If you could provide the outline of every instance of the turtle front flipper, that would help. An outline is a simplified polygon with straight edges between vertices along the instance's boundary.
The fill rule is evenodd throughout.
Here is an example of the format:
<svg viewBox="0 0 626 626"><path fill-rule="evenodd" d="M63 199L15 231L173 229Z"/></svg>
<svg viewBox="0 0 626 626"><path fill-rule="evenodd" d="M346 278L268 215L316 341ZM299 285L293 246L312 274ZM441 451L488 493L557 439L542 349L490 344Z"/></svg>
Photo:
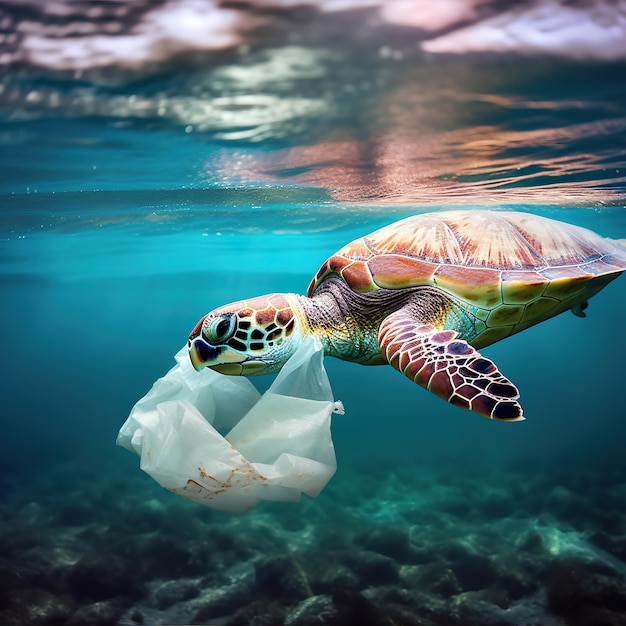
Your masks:
<svg viewBox="0 0 626 626"><path fill-rule="evenodd" d="M465 341L457 338L455 330L438 330L431 324L417 321L413 310L401 309L383 320L379 330L379 344L382 354L392 366L413 381L443 399L457 406L473 411L490 419L513 421L523 420L522 409L517 400L519 393L515 385L505 377L491 360L483 356Z"/></svg>

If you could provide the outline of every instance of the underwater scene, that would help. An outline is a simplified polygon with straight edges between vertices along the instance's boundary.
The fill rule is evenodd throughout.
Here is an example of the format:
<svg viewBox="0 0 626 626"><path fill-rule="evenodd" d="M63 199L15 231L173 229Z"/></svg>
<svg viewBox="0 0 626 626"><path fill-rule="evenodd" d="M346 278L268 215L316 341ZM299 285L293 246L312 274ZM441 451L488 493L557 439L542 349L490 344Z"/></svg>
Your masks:
<svg viewBox="0 0 626 626"><path fill-rule="evenodd" d="M2 347L0 465L0 624L7 625L208 624L270 626L626 626L626 277L626 186L626 2L603 0L437 0L257 0L241 1L0 0L0 339ZM609 240L590 248L576 242L551 287L567 292L584 267L611 267L616 278L584 304L587 291L548 320L516 327L520 332L475 343L484 388L493 381L510 407L516 389L525 420L493 419L444 401L389 365L366 366L329 356L320 361L296 384L325 390L327 413L315 428L291 397L287 422L267 409L247 445L278 450L260 471L296 442L325 451L324 481L299 495L277 479L276 497L221 508L201 490L196 500L143 472L151 454L139 458L137 433L115 444L135 404L180 360L184 379L222 385L217 407L242 413L276 382L277 372L248 378L194 370L187 356L187 339L204 315L229 303L273 293L305 295L314 276L361 288L342 315L357 319L366 296L382 299L374 330L358 327L347 342L378 341L377 325L416 289L405 269L415 258L391 246L374 261L331 276L316 273L337 250L400 219L432 213L438 220L459 209L470 222L484 211L526 213L588 229ZM488 251L488 232L475 228L461 251L504 255L497 283L466 278L467 259L442 262L458 280L429 287L429 303L466 291L490 313L486 295L510 269L523 289L545 281L509 261L519 245L503 237ZM450 363L470 353L458 324L430 336ZM213 454L200 436L188 439L209 466L221 468L223 450L238 451L222 428ZM230 313L193 331L205 339L235 333ZM234 353L197 344L194 364ZM271 343L275 327L293 328L277 314L274 325L250 335ZM549 222L539 221L538 242L558 246ZM174 456L163 442L162 458L176 468L191 458ZM295 461L285 471L299 480L306 474ZM363 276L381 280L387 290L373 291ZM163 420L175 437L187 426L182 426ZM228 341L244 350L245 332ZM220 493L238 487L219 480ZM516 296L524 307L532 296Z"/></svg>

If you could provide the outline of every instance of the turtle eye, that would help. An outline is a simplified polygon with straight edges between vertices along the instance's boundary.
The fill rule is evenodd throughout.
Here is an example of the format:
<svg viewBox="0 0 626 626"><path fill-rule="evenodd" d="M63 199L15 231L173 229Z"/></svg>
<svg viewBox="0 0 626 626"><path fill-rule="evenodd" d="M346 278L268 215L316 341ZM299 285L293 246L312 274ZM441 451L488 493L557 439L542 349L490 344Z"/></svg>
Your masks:
<svg viewBox="0 0 626 626"><path fill-rule="evenodd" d="M214 319L205 321L202 331L204 337L209 343L214 344L222 343L233 335L236 327L236 315L233 313L230 313L221 315Z"/></svg>

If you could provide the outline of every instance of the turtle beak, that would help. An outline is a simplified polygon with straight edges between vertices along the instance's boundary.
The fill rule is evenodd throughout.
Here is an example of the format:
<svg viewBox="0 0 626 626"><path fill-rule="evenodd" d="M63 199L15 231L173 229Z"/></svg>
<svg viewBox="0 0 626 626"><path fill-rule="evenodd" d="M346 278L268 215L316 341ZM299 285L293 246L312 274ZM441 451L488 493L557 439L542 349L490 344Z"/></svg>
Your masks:
<svg viewBox="0 0 626 626"><path fill-rule="evenodd" d="M214 347L205 342L201 337L198 336L190 340L188 349L190 360L195 370L199 371L208 366L209 367L218 363L223 355L224 351L224 347Z"/></svg>
<svg viewBox="0 0 626 626"><path fill-rule="evenodd" d="M206 358L203 358L202 352L205 351L201 349L204 342L197 340L192 342L189 348L189 356L192 364L195 370L198 371L202 370L206 365Z"/></svg>
<svg viewBox="0 0 626 626"><path fill-rule="evenodd" d="M220 373L231 375L243 375L245 369L255 370L254 364L251 368L247 367L246 357L238 353L223 346L212 346L207 343L200 337L196 337L190 340L189 349L189 358L195 370L199 371L207 367Z"/></svg>
<svg viewBox="0 0 626 626"><path fill-rule="evenodd" d="M197 346L197 342L194 342L190 347L189 352L189 356L192 364L195 370L199 371L203 369L204 365L198 352Z"/></svg>

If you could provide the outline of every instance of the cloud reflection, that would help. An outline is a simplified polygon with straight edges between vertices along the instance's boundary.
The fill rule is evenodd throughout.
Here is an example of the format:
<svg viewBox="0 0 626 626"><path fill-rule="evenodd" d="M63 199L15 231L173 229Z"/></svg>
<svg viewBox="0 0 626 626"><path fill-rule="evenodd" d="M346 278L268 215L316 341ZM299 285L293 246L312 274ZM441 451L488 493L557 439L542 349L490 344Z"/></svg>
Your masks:
<svg viewBox="0 0 626 626"><path fill-rule="evenodd" d="M626 2L622 0L522 0L514 3L495 0L280 0L248 0L244 2L220 2L216 0L177 0L120 2L116 0L4 0L0 5L0 67L30 66L57 72L106 71L109 76L114 73L150 74L183 56L210 54L271 40L278 45L292 43L298 39L319 41L329 34L353 41L376 40L388 35L390 27L400 26L415 46L430 54L462 55L475 52L492 54L513 53L605 60L626 59Z"/></svg>
<svg viewBox="0 0 626 626"><path fill-rule="evenodd" d="M111 0L4 0L0 5L0 111L9 123L42 118L94 118L112 126L133 126L194 135L195 140L231 145L207 159L201 184L279 182L321 187L342 201L429 204L436 202L530 202L613 201L624 196L626 165L622 149L626 141L623 86L624 62L596 62L626 57L626 1L531 0L513 3L496 0L389 0L252 0L228 3L211 0L138 0L130 4ZM573 57L594 62L554 61L553 57ZM467 52L491 53L477 59Z"/></svg>
<svg viewBox="0 0 626 626"><path fill-rule="evenodd" d="M626 120L612 105L593 100L530 100L513 97L475 94L438 87L439 80L435 68L432 74L385 94L371 112L363 117L366 121L351 129L343 128L315 142L282 149L250 159L238 172L243 179L298 183L328 189L335 198L344 202L370 202L398 204L538 202L559 204L575 202L593 203L620 200L626 181L626 157L620 148L626 137ZM591 121L575 122L581 117L592 117Z"/></svg>

